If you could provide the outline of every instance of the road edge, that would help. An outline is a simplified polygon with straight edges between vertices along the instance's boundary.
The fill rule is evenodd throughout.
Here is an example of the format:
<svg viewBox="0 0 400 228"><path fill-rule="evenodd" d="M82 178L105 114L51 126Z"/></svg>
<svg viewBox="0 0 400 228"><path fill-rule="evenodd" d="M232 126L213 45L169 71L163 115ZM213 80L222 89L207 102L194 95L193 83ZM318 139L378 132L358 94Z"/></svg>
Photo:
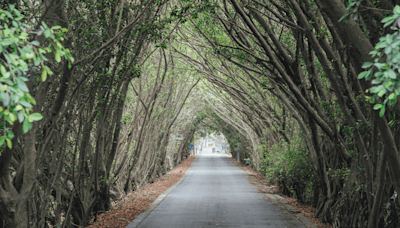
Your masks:
<svg viewBox="0 0 400 228"><path fill-rule="evenodd" d="M291 214L294 216L302 223L308 228L317 228L317 227L312 221L305 217L301 211L299 211L287 202L285 198L278 194L273 194L263 193L265 194L264 197L266 198L278 208L285 211L289 214Z"/></svg>
<svg viewBox="0 0 400 228"><path fill-rule="evenodd" d="M178 181L165 191L152 203L145 209L145 211L140 214L130 223L125 227L128 228L136 228L152 211L165 199L167 195L183 181L186 177L190 171L192 165L195 161L197 157L195 157L195 158L190 166L182 177Z"/></svg>
<svg viewBox="0 0 400 228"><path fill-rule="evenodd" d="M294 216L302 223L308 228L317 228L317 226L310 220L304 216L304 214L296 209L291 205L287 202L285 198L278 194L272 194L264 192L258 192L263 195L263 197L270 201L273 204L279 209L287 213L287 214L291 214ZM234 165L238 167L244 171L248 176L254 176L253 174L242 167L234 163Z"/></svg>

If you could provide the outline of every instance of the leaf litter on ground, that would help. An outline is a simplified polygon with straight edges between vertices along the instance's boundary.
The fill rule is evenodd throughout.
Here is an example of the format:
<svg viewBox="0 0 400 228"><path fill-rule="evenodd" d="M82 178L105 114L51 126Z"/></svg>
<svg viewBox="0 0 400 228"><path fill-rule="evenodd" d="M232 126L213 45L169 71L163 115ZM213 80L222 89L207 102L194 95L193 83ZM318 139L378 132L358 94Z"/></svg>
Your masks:
<svg viewBox="0 0 400 228"><path fill-rule="evenodd" d="M165 191L178 181L186 172L194 160L196 156L190 156L179 165L177 166L165 175L157 179L152 183L144 186L137 190L127 194L119 204L113 203L113 208L110 210L97 216L97 221L94 223L94 215L91 224L86 228L124 228L131 222L141 213Z"/></svg>

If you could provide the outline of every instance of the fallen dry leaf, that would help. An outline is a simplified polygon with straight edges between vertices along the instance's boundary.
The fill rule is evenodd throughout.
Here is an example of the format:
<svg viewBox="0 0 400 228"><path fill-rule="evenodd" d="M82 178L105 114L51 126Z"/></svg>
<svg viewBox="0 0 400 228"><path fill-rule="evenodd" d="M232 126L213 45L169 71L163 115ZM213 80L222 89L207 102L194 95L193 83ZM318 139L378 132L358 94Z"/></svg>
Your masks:
<svg viewBox="0 0 400 228"><path fill-rule="evenodd" d="M153 183L147 185L136 191L129 193L123 200L123 202L116 206L115 202L112 203L113 209L97 216L97 220L95 223L93 215L91 223L87 228L116 228L125 227L132 221L141 213L154 201L165 191L179 180L184 174L188 169L194 160L196 156L190 156L179 165L173 169L166 175L158 179Z"/></svg>

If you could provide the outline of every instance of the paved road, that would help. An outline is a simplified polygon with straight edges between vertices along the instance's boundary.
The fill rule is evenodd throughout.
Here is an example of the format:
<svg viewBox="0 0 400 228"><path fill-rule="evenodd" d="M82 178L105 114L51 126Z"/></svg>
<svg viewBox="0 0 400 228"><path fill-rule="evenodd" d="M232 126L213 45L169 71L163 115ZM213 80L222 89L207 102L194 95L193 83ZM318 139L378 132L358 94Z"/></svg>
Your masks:
<svg viewBox="0 0 400 228"><path fill-rule="evenodd" d="M257 188L248 182L246 173L242 170L234 165L227 157L220 155L204 155L196 158L188 175L137 227L144 228L188 228L225 227L229 228L240 227L253 228L260 227L277 228L306 227L301 223L292 215L283 213L277 208L267 199L257 192Z"/></svg>

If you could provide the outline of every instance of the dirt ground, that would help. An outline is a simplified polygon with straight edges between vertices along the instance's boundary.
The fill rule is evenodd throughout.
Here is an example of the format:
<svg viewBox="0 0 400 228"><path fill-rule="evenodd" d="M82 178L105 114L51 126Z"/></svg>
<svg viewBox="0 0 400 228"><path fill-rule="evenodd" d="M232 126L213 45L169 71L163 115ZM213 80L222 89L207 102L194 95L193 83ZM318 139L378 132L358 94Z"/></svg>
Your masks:
<svg viewBox="0 0 400 228"><path fill-rule="evenodd" d="M166 175L159 178L155 182L142 187L141 189L128 194L123 200L117 203L113 203L113 209L102 214L98 215L96 223L92 221L92 224L86 228L124 228L132 221L141 213L154 201L165 191L174 184L181 178L191 165L195 158L196 157L192 156L185 160L179 165L172 170Z"/></svg>
<svg viewBox="0 0 400 228"><path fill-rule="evenodd" d="M278 194L285 198L287 202L293 206L297 210L302 212L304 216L312 222L319 228L332 228L332 226L328 224L321 223L318 219L314 217L315 208L309 205L300 204L296 199L281 194L281 192L278 186L269 183L260 173L253 170L253 169L238 162L232 156L231 158L232 162L239 166L253 175L249 176L249 182L257 187L259 192L271 194Z"/></svg>

